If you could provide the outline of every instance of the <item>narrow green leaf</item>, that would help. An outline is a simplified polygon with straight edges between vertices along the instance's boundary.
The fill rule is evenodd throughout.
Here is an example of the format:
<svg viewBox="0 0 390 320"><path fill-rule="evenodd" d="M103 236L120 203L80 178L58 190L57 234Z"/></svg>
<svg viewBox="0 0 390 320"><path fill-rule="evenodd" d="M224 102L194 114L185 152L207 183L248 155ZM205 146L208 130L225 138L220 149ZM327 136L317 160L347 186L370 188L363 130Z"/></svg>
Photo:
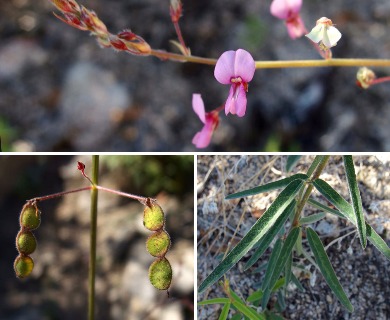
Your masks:
<svg viewBox="0 0 390 320"><path fill-rule="evenodd" d="M335 191L329 184L324 181L320 179L316 179L313 184L318 191L330 202L338 209L343 216L355 225L356 225L356 222L352 206ZM386 243L367 222L366 224L366 228L368 240L388 259L390 260L390 249Z"/></svg>
<svg viewBox="0 0 390 320"><path fill-rule="evenodd" d="M271 292L270 288L273 288L279 277L288 259L292 252L294 246L298 238L300 231L300 227L296 227L291 230L284 243L275 266L272 273L271 277L268 283L263 282L262 289L264 291L264 295L262 301L262 305L264 309L268 302Z"/></svg>
<svg viewBox="0 0 390 320"><path fill-rule="evenodd" d="M364 250L367 245L366 227L363 210L360 192L358 186L354 166L353 159L351 155L343 155L344 165L345 169L352 203L353 210L355 215L355 219L356 219L360 242Z"/></svg>
<svg viewBox="0 0 390 320"><path fill-rule="evenodd" d="M349 312L353 312L353 307L351 303L345 293L337 277L331 264L321 241L319 237L312 228L307 228L307 236L309 244L319 268L327 283L336 296L342 304Z"/></svg>
<svg viewBox="0 0 390 320"><path fill-rule="evenodd" d="M231 318L231 320L241 320L242 318L241 314L238 313L234 314Z"/></svg>
<svg viewBox="0 0 390 320"><path fill-rule="evenodd" d="M277 294L277 303L279 304L280 308L279 312L283 312L284 311L286 307L285 300L284 292L282 291L278 291Z"/></svg>
<svg viewBox="0 0 390 320"><path fill-rule="evenodd" d="M250 268L264 253L269 246L272 241L282 228L284 224L293 210L295 209L296 202L294 199L291 203L280 216L262 239L256 244L257 248L245 265L244 267L244 271Z"/></svg>
<svg viewBox="0 0 390 320"><path fill-rule="evenodd" d="M267 307L268 302L271 294L271 291L269 287L267 287L264 291L261 303L262 308L264 311Z"/></svg>
<svg viewBox="0 0 390 320"><path fill-rule="evenodd" d="M276 263L278 262L278 258L280 254L282 247L283 242L279 238L276 242L269 259L266 272L263 281L261 289L264 291L268 286L270 282L273 273L276 267Z"/></svg>
<svg viewBox="0 0 390 320"><path fill-rule="evenodd" d="M256 291L249 296L246 301L249 302L254 302L262 299L263 293L264 292L260 289ZM279 288L285 285L285 277L278 279L273 288L272 287L272 292L276 292Z"/></svg>
<svg viewBox="0 0 390 320"><path fill-rule="evenodd" d="M233 291L230 288L230 293L233 299L232 303L235 308L239 311L245 316L252 320L265 320L265 316L262 314L257 313L255 310L247 306L243 300Z"/></svg>
<svg viewBox="0 0 390 320"><path fill-rule="evenodd" d="M290 253L285 265L285 269L284 273L285 277L284 291L285 297L287 294L287 288L289 283L291 279L292 267L292 260L293 262L292 256L292 252ZM299 239L299 235L298 234L298 238L297 241Z"/></svg>
<svg viewBox="0 0 390 320"><path fill-rule="evenodd" d="M336 215L339 217L344 218L346 217L337 210L330 208L323 204L317 201L312 198L309 198L307 203L308 203L317 208L320 209L324 210L326 212L330 213L334 215Z"/></svg>
<svg viewBox="0 0 390 320"><path fill-rule="evenodd" d="M307 176L309 176L310 177L315 170L319 164L320 163L321 163L325 156L319 155L317 155L310 166L307 172Z"/></svg>
<svg viewBox="0 0 390 320"><path fill-rule="evenodd" d="M271 182L261 186L256 187L228 195L225 199L228 200L238 198L255 195L261 193L267 192L286 187L290 182L297 180L307 180L308 176L305 174L295 174L293 176L279 180Z"/></svg>
<svg viewBox="0 0 390 320"><path fill-rule="evenodd" d="M291 280L295 285L298 289L299 290L302 292L306 291L305 290L301 283L300 282L296 277L293 272L292 274L291 272Z"/></svg>
<svg viewBox="0 0 390 320"><path fill-rule="evenodd" d="M198 305L202 305L219 304L225 304L231 301L227 298L213 298L215 299L211 299L198 302Z"/></svg>
<svg viewBox="0 0 390 320"><path fill-rule="evenodd" d="M316 214L315 214L304 217L299 220L299 222L301 225L310 224L314 223L324 218L327 215L323 212L321 212Z"/></svg>
<svg viewBox="0 0 390 320"><path fill-rule="evenodd" d="M227 319L231 304L230 302L228 303L226 303L223 308L219 317L219 320L225 320Z"/></svg>
<svg viewBox="0 0 390 320"><path fill-rule="evenodd" d="M282 191L261 218L256 222L244 237L229 253L226 257L207 277L201 284L198 289L198 292L201 293L217 281L241 259L253 246L257 242L266 234L275 222L294 199L294 198L304 183L302 180L294 180Z"/></svg>
<svg viewBox="0 0 390 320"><path fill-rule="evenodd" d="M257 301L261 299L263 295L263 291L260 289L256 291L249 296L246 301L249 302L253 302Z"/></svg>
<svg viewBox="0 0 390 320"><path fill-rule="evenodd" d="M272 292L276 292L278 289L284 285L286 280L285 277L281 277L283 278L279 278L276 282L273 288L272 287Z"/></svg>
<svg viewBox="0 0 390 320"><path fill-rule="evenodd" d="M296 227L291 230L284 243L275 266L272 273L271 277L268 283L263 282L262 289L263 290L267 287L273 288L281 273L289 257L298 238L299 233L300 231L300 227Z"/></svg>
<svg viewBox="0 0 390 320"><path fill-rule="evenodd" d="M292 155L287 157L286 167L286 171L289 172L292 170L300 159L301 157L301 155Z"/></svg>

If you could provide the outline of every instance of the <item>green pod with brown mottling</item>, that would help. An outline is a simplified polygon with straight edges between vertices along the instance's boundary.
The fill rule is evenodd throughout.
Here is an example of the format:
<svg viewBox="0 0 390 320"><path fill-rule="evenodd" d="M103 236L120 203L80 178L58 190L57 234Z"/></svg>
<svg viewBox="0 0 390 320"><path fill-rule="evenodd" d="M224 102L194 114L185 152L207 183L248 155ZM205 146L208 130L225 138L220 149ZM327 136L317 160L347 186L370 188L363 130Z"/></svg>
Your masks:
<svg viewBox="0 0 390 320"><path fill-rule="evenodd" d="M20 226L29 230L33 230L38 228L41 222L41 213L35 205L27 204L23 207L20 217Z"/></svg>
<svg viewBox="0 0 390 320"><path fill-rule="evenodd" d="M159 205L155 204L151 204L150 206L146 206L144 210L143 223L144 225L148 230L155 231L161 230L164 226L165 220L164 213L162 209Z"/></svg>
<svg viewBox="0 0 390 320"><path fill-rule="evenodd" d="M168 290L171 284L172 276L172 269L170 264L168 260L164 257L165 258L160 258L154 261L151 265L149 269L149 278L152 285L156 288L160 290Z"/></svg>
<svg viewBox="0 0 390 320"><path fill-rule="evenodd" d="M19 252L25 255L29 255L34 252L37 246L37 242L35 237L33 233L30 231L21 230L18 234L16 240L16 245Z"/></svg>
<svg viewBox="0 0 390 320"><path fill-rule="evenodd" d="M148 237L146 244L147 251L153 256L158 257L164 256L169 249L171 243L169 235L165 230L162 230L155 233Z"/></svg>
<svg viewBox="0 0 390 320"><path fill-rule="evenodd" d="M30 275L33 269L34 265L33 259L29 256L19 255L15 260L14 265L14 269L17 277L20 278L24 278Z"/></svg>

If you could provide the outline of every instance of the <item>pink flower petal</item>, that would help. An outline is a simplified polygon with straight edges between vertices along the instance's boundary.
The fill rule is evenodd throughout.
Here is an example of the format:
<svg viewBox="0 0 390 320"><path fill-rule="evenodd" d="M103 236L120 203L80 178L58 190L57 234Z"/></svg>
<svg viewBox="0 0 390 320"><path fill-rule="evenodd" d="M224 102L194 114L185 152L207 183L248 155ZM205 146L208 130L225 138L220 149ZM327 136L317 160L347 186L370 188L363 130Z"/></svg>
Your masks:
<svg viewBox="0 0 390 320"><path fill-rule="evenodd" d="M217 61L214 72L214 75L218 82L222 83L223 84L230 84L230 80L234 75L234 64L235 60L236 52L231 50L232 51L227 51L223 53Z"/></svg>
<svg viewBox="0 0 390 320"><path fill-rule="evenodd" d="M292 20L290 20L286 21L286 24L287 28L290 38L295 39L300 37L306 34L307 32L306 28L300 16L298 15Z"/></svg>
<svg viewBox="0 0 390 320"><path fill-rule="evenodd" d="M238 89L238 93L236 101L236 112L238 117L242 117L245 115L247 103L246 92L243 85L239 85L241 86Z"/></svg>
<svg viewBox="0 0 390 320"><path fill-rule="evenodd" d="M206 123L206 119L205 110L204 104L200 94L193 94L192 102L192 106L194 111L198 116L203 123Z"/></svg>
<svg viewBox="0 0 390 320"><path fill-rule="evenodd" d="M302 5L302 0L274 0L271 5L270 10L271 14L277 18L285 20L291 16L291 14L295 14L299 13L300 10Z"/></svg>
<svg viewBox="0 0 390 320"><path fill-rule="evenodd" d="M235 108L235 101L233 97L234 91L234 86L233 84L230 88L229 94L227 100L225 104L225 115L228 115L230 111L230 113L234 114L236 113Z"/></svg>
<svg viewBox="0 0 390 320"><path fill-rule="evenodd" d="M250 53L242 49L238 49L236 52L234 64L234 77L241 77L241 79L245 82L247 82L251 81L254 75L255 71L255 62L253 58Z"/></svg>
<svg viewBox="0 0 390 320"><path fill-rule="evenodd" d="M212 135L214 128L213 122L208 120L200 132L196 133L196 134L192 140L192 143L198 148L204 148L208 146L211 140Z"/></svg>
<svg viewBox="0 0 390 320"><path fill-rule="evenodd" d="M230 89L228 98L225 105L225 113L227 116L229 112L232 114L237 114L237 116L242 117L245 115L247 102L246 93L244 86L240 85L236 90L234 85L232 85Z"/></svg>

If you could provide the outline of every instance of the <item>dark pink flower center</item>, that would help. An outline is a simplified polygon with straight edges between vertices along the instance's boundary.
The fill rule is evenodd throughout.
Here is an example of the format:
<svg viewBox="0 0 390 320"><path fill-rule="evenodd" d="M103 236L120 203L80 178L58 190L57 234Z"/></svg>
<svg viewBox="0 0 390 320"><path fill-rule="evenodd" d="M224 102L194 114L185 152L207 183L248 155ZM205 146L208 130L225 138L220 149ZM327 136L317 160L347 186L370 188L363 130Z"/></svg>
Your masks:
<svg viewBox="0 0 390 320"><path fill-rule="evenodd" d="M245 91L248 92L248 83L243 81L241 77L234 77L236 78L231 78L231 80L230 80L233 86L234 93L233 95L234 99L238 99L237 98L239 92L238 88L239 89L241 85L243 86Z"/></svg>

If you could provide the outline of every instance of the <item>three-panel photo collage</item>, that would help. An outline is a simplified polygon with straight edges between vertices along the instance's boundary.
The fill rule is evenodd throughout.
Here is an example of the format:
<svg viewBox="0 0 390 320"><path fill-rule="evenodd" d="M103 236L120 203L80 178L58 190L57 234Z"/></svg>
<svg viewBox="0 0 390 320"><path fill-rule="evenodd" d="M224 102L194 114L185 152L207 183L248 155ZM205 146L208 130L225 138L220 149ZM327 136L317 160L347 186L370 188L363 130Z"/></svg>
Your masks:
<svg viewBox="0 0 390 320"><path fill-rule="evenodd" d="M323 319L390 320L390 89L390 45L388 37L390 6L381 0L367 2L288 0L251 1L129 0L13 0L0 3L0 204L0 320L256 320Z"/></svg>

